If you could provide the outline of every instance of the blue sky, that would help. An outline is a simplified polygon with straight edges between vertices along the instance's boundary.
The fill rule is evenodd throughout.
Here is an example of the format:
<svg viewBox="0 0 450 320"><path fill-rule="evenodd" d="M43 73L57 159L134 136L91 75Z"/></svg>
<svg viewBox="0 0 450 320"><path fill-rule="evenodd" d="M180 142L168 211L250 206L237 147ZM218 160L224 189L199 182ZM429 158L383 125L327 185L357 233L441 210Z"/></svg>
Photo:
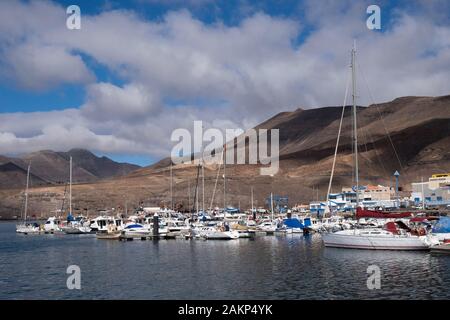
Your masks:
<svg viewBox="0 0 450 320"><path fill-rule="evenodd" d="M387 79L398 77L411 78L410 65L417 65L417 79L433 79L439 83L448 79L448 72L441 72L449 45L445 40L449 27L448 3L444 1L311 1L275 0L271 1L149 0L115 1L64 0L60 1L20 1L2 4L4 17L0 17L0 32L0 90L1 103L0 118L0 154L18 154L33 151L37 148L66 149L84 146L99 155L106 155L118 161L147 165L168 154L170 149L170 131L197 119L206 121L211 126L233 126L247 128L279 112L301 107L314 107L340 104L343 83L338 78L345 78L345 63L352 38L356 36L362 45L361 49L378 67L374 69L374 91L381 101L412 93L433 95L445 93L445 89L430 82L425 88L415 82L391 85ZM80 5L83 29L77 34L58 29L59 19L64 20L64 8L72 4ZM368 31L365 26L367 4L378 4L382 10L382 31ZM404 64L404 69L388 75L380 75L379 68L391 69L393 63L383 56L388 51L394 56L401 50L405 50L403 57L394 57ZM23 18L22 28L7 18L14 14ZM318 86L329 85L327 98ZM95 44L103 42L109 46L107 50ZM410 44L408 38L417 39L417 46ZM117 42L104 40L117 35ZM55 134L59 130L63 132L59 141ZM403 38L410 48L401 44ZM75 40L66 39L74 34Z"/></svg>

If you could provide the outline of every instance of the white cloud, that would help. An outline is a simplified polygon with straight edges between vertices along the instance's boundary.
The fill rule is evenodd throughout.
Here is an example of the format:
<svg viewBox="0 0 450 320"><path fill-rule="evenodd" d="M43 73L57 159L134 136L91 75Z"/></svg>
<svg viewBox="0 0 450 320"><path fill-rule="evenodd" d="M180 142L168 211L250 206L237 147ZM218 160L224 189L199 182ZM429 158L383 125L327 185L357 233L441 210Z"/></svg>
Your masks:
<svg viewBox="0 0 450 320"><path fill-rule="evenodd" d="M5 77L17 83L18 85L27 89L38 90L44 90L62 84L85 84L94 81L95 77L87 68L80 56L74 55L69 53L66 48L60 46L35 44L27 43L28 44L19 45L7 51L3 58L3 63L6 69L4 71Z"/></svg>
<svg viewBox="0 0 450 320"><path fill-rule="evenodd" d="M276 18L258 12L234 26L228 26L221 23L205 24L194 18L185 10L169 13L161 21L147 21L133 12L121 10L107 11L95 16L82 16L82 30L70 31L65 29L65 9L50 3L32 2L0 3L0 29L9 31L0 33L1 71L22 86L35 89L44 89L63 83L84 83L87 89L86 101L79 109L35 114L0 114L0 131L6 141L17 140L22 149L34 150L44 145L53 149L67 149L74 146L90 148L97 151L142 152L158 157L169 155L171 130L182 127L191 128L193 120L202 120L208 125L231 126L248 128L276 113L299 107L317 107L342 103L352 42L356 36L360 64L377 101L384 101L405 95L448 95L450 56L450 27L432 15L412 15L400 11L396 16L396 23L385 33L370 31L365 27L365 3L309 1L305 21ZM93 77L78 53L89 56L127 83L120 86L108 82L92 83ZM303 32L306 22L315 27L300 46L295 45L296 38ZM359 78L360 103L370 103L363 79ZM54 140L56 123L64 129L64 142ZM9 148L0 144L0 154L14 149L12 143ZM12 17L27 17L23 23L16 23ZM34 124L32 117L40 117ZM173 101L181 101L177 107ZM84 138L75 137L75 132Z"/></svg>
<svg viewBox="0 0 450 320"><path fill-rule="evenodd" d="M148 92L144 86L131 84L126 85L122 88L108 83L91 84L88 88L88 101L81 109L83 115L89 119L102 121L115 120L132 120L136 121L143 117L145 118L157 112L159 108L159 102Z"/></svg>

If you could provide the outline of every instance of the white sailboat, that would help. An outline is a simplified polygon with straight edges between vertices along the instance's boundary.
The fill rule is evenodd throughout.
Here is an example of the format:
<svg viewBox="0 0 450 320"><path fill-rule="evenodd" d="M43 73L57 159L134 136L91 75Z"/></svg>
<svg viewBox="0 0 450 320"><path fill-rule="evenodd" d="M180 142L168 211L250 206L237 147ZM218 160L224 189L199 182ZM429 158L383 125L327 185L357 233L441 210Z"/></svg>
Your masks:
<svg viewBox="0 0 450 320"><path fill-rule="evenodd" d="M395 230L386 230L378 228L371 228L369 229L359 229L343 230L332 233L326 232L322 234L322 239L326 247L366 249L397 250L426 250L432 245L436 244L437 240L431 235L425 235L421 236L413 235L407 231L399 232ZM359 179L358 156L358 143L356 109L356 79L355 75L356 65L356 49L354 45L351 52L352 84L353 116L353 127L354 159L356 190L356 207L359 211ZM338 136L340 133L341 126L340 124ZM333 173L335 162L333 162Z"/></svg>
<svg viewBox="0 0 450 320"><path fill-rule="evenodd" d="M67 234L87 234L91 232L91 228L87 224L86 226L83 220L75 220L73 221L68 221L67 225L61 229ZM69 216L72 216L72 157L70 157L70 168L69 189Z"/></svg>
<svg viewBox="0 0 450 320"><path fill-rule="evenodd" d="M28 193L30 174L30 167L31 165L29 163L27 170L26 186L25 197L25 201L23 218L23 222L20 224L16 225L16 232L19 233L27 234L34 233L38 233L40 232L40 228L38 224L36 223L27 223L27 219L28 199Z"/></svg>

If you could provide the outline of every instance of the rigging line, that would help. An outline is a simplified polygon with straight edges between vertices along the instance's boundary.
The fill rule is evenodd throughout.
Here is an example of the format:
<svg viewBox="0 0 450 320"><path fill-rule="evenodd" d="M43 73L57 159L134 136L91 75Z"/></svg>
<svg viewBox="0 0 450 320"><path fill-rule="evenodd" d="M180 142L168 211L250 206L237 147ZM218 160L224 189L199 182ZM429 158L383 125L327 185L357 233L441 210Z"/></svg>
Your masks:
<svg viewBox="0 0 450 320"><path fill-rule="evenodd" d="M347 78L347 82L346 87L344 99L342 110L339 127L338 132L334 155L332 167L329 183L327 192L327 196L326 201L328 202L330 192L331 192L332 181L334 174L337 155L339 145L342 126L343 121L345 112L345 108L347 100L348 93L350 82L350 73L349 73Z"/></svg>
<svg viewBox="0 0 450 320"><path fill-rule="evenodd" d="M221 164L219 160L219 166L217 172L216 179L215 183L211 200L209 209L210 209L211 211L214 200L216 190L219 176L220 171L221 167ZM221 160L224 152L222 148Z"/></svg>
<svg viewBox="0 0 450 320"><path fill-rule="evenodd" d="M392 147L395 155L399 164L401 170L403 170L403 167L401 161L394 144L392 139L388 131L385 123L381 113L378 106L375 102L367 80L365 76L364 72L362 72L362 69L358 63L358 67L366 85L371 101L377 111L384 128L385 132Z"/></svg>
<svg viewBox="0 0 450 320"><path fill-rule="evenodd" d="M369 132L370 141L373 147L373 149L375 152L375 154L380 165L386 176L389 176L389 174L383 163L379 154L376 147L375 148L375 144L372 134L371 136Z"/></svg>

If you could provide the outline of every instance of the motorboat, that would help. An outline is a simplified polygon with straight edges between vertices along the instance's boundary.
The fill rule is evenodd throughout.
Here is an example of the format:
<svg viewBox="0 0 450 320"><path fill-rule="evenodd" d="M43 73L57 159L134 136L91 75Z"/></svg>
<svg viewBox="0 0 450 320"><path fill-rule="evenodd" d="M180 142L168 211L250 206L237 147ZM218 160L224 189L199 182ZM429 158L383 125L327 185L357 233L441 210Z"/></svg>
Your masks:
<svg viewBox="0 0 450 320"><path fill-rule="evenodd" d="M239 238L250 238L254 236L255 234L255 228L250 227L245 223L246 222L242 220L236 223L232 224L231 225L231 229L237 231L239 235Z"/></svg>
<svg viewBox="0 0 450 320"><path fill-rule="evenodd" d="M39 224L35 223L24 223L16 226L16 231L17 233L28 234L35 234L40 233L41 230Z"/></svg>
<svg viewBox="0 0 450 320"><path fill-rule="evenodd" d="M277 223L271 220L262 221L262 222L256 226L256 230L268 233L273 233L279 229L279 227Z"/></svg>
<svg viewBox="0 0 450 320"><path fill-rule="evenodd" d="M231 230L225 226L200 226L193 229L192 230L195 237L213 240L227 240L238 239L239 237L239 232L235 230Z"/></svg>
<svg viewBox="0 0 450 320"><path fill-rule="evenodd" d="M60 227L63 232L67 234L87 234L91 233L91 229L89 226L89 222L85 221L83 217L77 217L76 219L69 215L67 220L68 220L66 225Z"/></svg>
<svg viewBox="0 0 450 320"><path fill-rule="evenodd" d="M118 229L117 225L116 225L113 220L112 222L108 223L105 230L98 231L96 234L97 239L112 240L118 240L122 237L122 232Z"/></svg>
<svg viewBox="0 0 450 320"><path fill-rule="evenodd" d="M124 227L123 221L121 218L117 218L106 216L100 216L91 220L89 226L93 232L99 232L106 231L109 224L114 224L119 231L123 229Z"/></svg>
<svg viewBox="0 0 450 320"><path fill-rule="evenodd" d="M137 223L134 223L126 225L122 232L122 234L126 237L136 237L140 238L147 237L151 235L152 230L145 226L141 224Z"/></svg>
<svg viewBox="0 0 450 320"><path fill-rule="evenodd" d="M47 233L52 233L56 232L61 231L59 219L53 216L54 217L49 217L43 226L44 232Z"/></svg>

